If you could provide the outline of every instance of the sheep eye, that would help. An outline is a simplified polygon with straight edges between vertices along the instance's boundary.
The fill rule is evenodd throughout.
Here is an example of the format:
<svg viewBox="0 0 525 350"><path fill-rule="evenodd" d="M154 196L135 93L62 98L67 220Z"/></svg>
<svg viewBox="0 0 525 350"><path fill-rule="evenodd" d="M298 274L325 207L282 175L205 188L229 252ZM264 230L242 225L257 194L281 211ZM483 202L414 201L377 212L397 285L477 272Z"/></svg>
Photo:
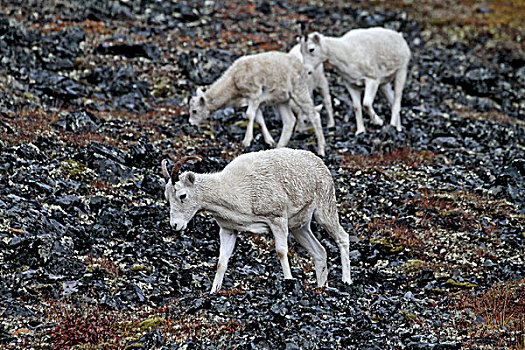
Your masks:
<svg viewBox="0 0 525 350"><path fill-rule="evenodd" d="M197 114L197 110L193 109L195 110L192 110L192 114Z"/></svg>
<svg viewBox="0 0 525 350"><path fill-rule="evenodd" d="M315 51L315 48L309 48L309 52L312 53Z"/></svg>
<svg viewBox="0 0 525 350"><path fill-rule="evenodd" d="M185 194L181 194L179 197L179 198L182 204L183 200L188 196Z"/></svg>

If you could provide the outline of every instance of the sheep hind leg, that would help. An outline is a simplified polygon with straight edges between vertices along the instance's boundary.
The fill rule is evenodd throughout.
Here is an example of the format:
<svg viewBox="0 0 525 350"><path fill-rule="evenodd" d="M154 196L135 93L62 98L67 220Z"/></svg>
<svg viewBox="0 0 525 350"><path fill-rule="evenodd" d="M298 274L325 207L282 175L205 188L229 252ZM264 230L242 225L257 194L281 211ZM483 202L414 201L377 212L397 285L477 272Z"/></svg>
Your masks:
<svg viewBox="0 0 525 350"><path fill-rule="evenodd" d="M367 80L365 83L365 89L363 101L363 108L367 113L370 117L373 124L380 126L384 124L383 120L378 116L373 108L373 103L380 83L376 80Z"/></svg>
<svg viewBox="0 0 525 350"><path fill-rule="evenodd" d="M275 247L277 255L280 261L283 271L284 279L293 279L288 259L288 235L287 218L279 218L276 222L269 225L270 229L273 234L275 243Z"/></svg>
<svg viewBox="0 0 525 350"><path fill-rule="evenodd" d="M397 131L401 131L402 129L400 115L402 95L403 89L406 81L407 73L407 64L401 68L401 69L397 71L395 78L394 85L394 102L392 106L392 114L391 125L395 126Z"/></svg>
<svg viewBox="0 0 525 350"><path fill-rule="evenodd" d="M329 234L336 242L340 251L342 270L342 281L349 284L352 284L349 254L349 235L340 224L334 199L332 204L326 203L318 207L314 214L316 220Z"/></svg>
<svg viewBox="0 0 525 350"><path fill-rule="evenodd" d="M273 147L275 147L275 142L273 138L267 128L261 109L259 108L256 113L256 122L260 125L264 140L267 144Z"/></svg>
<svg viewBox="0 0 525 350"><path fill-rule="evenodd" d="M380 86L380 90L383 95L388 101L391 106L393 106L394 102L394 93L391 82Z"/></svg>
<svg viewBox="0 0 525 350"><path fill-rule="evenodd" d="M327 267L327 256L325 248L321 244L316 238L312 232L310 226L310 220L307 224L297 229L291 231L292 234L297 242L307 250L311 256L313 260L315 268L318 287L322 287L326 284L328 272Z"/></svg>
<svg viewBox="0 0 525 350"><path fill-rule="evenodd" d="M219 258L217 266L217 270L212 287L211 293L215 293L221 289L223 278L228 265L229 259L232 253L235 246L237 235L234 231L225 229L221 227L219 232L220 238L220 251Z"/></svg>

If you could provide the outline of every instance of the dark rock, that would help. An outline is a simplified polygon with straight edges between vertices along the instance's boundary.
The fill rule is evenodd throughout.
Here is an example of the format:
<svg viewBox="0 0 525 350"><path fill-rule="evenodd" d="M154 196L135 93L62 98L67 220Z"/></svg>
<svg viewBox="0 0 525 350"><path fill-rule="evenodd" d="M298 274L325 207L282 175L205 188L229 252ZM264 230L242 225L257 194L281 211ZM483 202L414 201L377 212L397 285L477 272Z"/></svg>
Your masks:
<svg viewBox="0 0 525 350"><path fill-rule="evenodd" d="M178 63L183 70L184 74L196 84L199 85L208 85L214 82L233 62L238 56L230 52L216 50L206 54L200 51L193 51L189 53L184 53L180 55Z"/></svg>
<svg viewBox="0 0 525 350"><path fill-rule="evenodd" d="M431 269L426 269L419 271L419 282L421 283L425 283L434 279L434 271Z"/></svg>
<svg viewBox="0 0 525 350"><path fill-rule="evenodd" d="M56 74L50 71L44 70L35 70L30 73L31 77L35 82L32 87L37 90L42 94L66 100L70 100L82 97L87 97L88 93L84 85L82 85L72 79L62 75Z"/></svg>
<svg viewBox="0 0 525 350"><path fill-rule="evenodd" d="M158 48L154 46L146 44L117 44L113 45L103 44L99 44L95 49L93 53L103 55L116 55L128 57L128 58L143 57L154 60L160 59L160 52Z"/></svg>
<svg viewBox="0 0 525 350"><path fill-rule="evenodd" d="M256 10L266 15L270 15L272 12L270 3L263 1L260 5L256 7Z"/></svg>
<svg viewBox="0 0 525 350"><path fill-rule="evenodd" d="M455 148L459 147L459 143L455 137L438 137L433 140L432 139L432 143L439 147L450 148Z"/></svg>
<svg viewBox="0 0 525 350"><path fill-rule="evenodd" d="M476 12L483 14L488 14L492 11L487 7L485 6L481 6L477 8L476 7Z"/></svg>
<svg viewBox="0 0 525 350"><path fill-rule="evenodd" d="M128 347L133 347L133 344L141 345L140 348L151 349L158 349L165 344L165 341L163 337L159 331L153 331L147 333L135 342L131 343Z"/></svg>
<svg viewBox="0 0 525 350"><path fill-rule="evenodd" d="M145 192L158 198L163 198L165 185L165 180L160 176L156 175L152 175L146 174L142 180L137 183L138 187Z"/></svg>
<svg viewBox="0 0 525 350"><path fill-rule="evenodd" d="M189 5L184 2L179 2L176 7L175 10L174 16L186 22L192 22L197 20L200 18L200 14L198 10L195 8L190 7Z"/></svg>
<svg viewBox="0 0 525 350"><path fill-rule="evenodd" d="M145 137L141 137L135 145L131 146L130 150L125 157L127 166L133 166L142 168L147 167L158 167L162 159L162 156L159 150L153 145L149 139Z"/></svg>
<svg viewBox="0 0 525 350"><path fill-rule="evenodd" d="M84 110L79 110L67 115L66 118L57 121L52 124L59 129L66 131L77 132L91 132L96 131L99 127L99 121L97 117L92 113Z"/></svg>

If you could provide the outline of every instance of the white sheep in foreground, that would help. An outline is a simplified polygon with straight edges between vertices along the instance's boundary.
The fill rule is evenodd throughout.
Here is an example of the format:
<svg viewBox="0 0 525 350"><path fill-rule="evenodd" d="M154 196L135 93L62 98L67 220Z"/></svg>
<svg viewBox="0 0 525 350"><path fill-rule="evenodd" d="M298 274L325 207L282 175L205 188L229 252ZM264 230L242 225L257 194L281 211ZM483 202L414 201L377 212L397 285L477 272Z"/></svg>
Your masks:
<svg viewBox="0 0 525 350"><path fill-rule="evenodd" d="M198 211L204 210L210 213L219 225L220 245L220 253L216 273L211 292L217 292L221 287L229 259L233 251L238 232L273 233L276 251L282 267L285 279L291 279L292 275L288 260L288 234L292 234L297 242L303 246L313 258L318 286L324 286L327 280L327 256L325 250L310 229L312 215L321 224L336 242L340 250L343 282L351 283L349 253L349 236L340 224L337 211L334 183L330 172L321 159L309 151L282 148L244 154L236 158L220 172L209 174L199 174L192 172L185 172L179 175L179 170L184 162L197 157L187 157L179 160L169 173L166 160L162 160L162 173L166 180L165 195L170 205L170 225L177 230L183 230Z"/></svg>
<svg viewBox="0 0 525 350"><path fill-rule="evenodd" d="M307 85L307 73L300 61L294 56L280 52L269 52L245 56L236 60L217 81L213 83L205 93L198 89L196 95L190 99L190 123L197 126L214 111L230 106L238 107L247 104L248 106L246 113L248 120L247 130L243 142L244 147L248 147L253 139L253 125L255 120L260 124L265 142L271 145L276 145L267 129L260 109L261 105L276 105L283 122L283 129L277 147L282 147L286 146L291 137L296 119L290 107L290 101L293 100L300 110L306 115L313 126L317 138L318 154L324 157L325 151L325 141L319 115L315 109Z"/></svg>
<svg viewBox="0 0 525 350"><path fill-rule="evenodd" d="M309 75L307 80L309 91L313 100L313 94L314 90L319 90L323 100L323 105L327 111L328 119L327 127L333 127L335 124L333 114L333 110L329 88L329 84L324 72L324 68L321 63L313 72L313 73ZM292 108L297 117L297 121L296 130L300 131L304 131L309 125L307 116L300 112L300 111L292 102ZM302 61L302 57L300 49L300 44L297 44L288 52Z"/></svg>
<svg viewBox="0 0 525 350"><path fill-rule="evenodd" d="M304 64L310 75L323 61L328 61L342 77L353 102L357 125L356 135L365 132L362 116L361 103L361 92L364 88L363 106L371 118L372 122L377 125L383 125L383 121L375 112L372 106L378 88L385 95L392 107L391 125L395 126L397 130L401 131L400 111L403 88L406 80L408 64L411 54L409 47L401 34L392 30L376 27L365 29L355 29L338 38L330 37L315 32L308 35L304 31L301 40L301 52ZM394 90L390 83L394 80ZM345 121L349 120L345 116Z"/></svg>

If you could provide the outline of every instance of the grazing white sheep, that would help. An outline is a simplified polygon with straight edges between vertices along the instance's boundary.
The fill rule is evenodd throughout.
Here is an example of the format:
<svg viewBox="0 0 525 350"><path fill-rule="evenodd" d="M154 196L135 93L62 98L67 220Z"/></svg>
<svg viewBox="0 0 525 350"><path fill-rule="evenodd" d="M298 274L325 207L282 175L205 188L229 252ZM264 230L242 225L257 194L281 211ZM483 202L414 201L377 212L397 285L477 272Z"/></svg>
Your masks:
<svg viewBox="0 0 525 350"><path fill-rule="evenodd" d="M213 216L220 228L220 252L216 273L211 292L220 290L229 259L233 251L238 232L266 233L271 232L274 236L276 251L282 267L285 279L291 279L292 275L288 260L288 236L290 232L309 253L314 261L318 287L324 286L327 280L327 256L325 250L310 229L311 220L314 215L317 222L324 227L338 245L341 256L343 282L351 283L349 253L349 236L340 224L337 211L334 183L330 172L321 159L309 151L281 148L244 154L235 159L220 172L209 174L199 174L192 172L185 172L179 175L179 170L184 162L195 157L187 157L179 160L169 173L166 160L162 160L162 173L166 180L165 195L170 205L170 225L177 230L183 230L198 211L205 210Z"/></svg>
<svg viewBox="0 0 525 350"><path fill-rule="evenodd" d="M292 134L296 119L290 107L290 101L293 100L300 110L307 116L314 128L317 139L318 154L324 156L325 152L325 142L319 114L315 110L308 88L306 71L299 60L295 57L286 53L278 52L269 52L245 56L236 60L217 81L213 83L205 93L200 90L190 101L190 124L198 125L216 110L230 106L237 106L248 105L246 113L248 120L247 130L243 142L244 147L248 147L253 139L253 126L255 119L260 124L265 141L271 145L275 144L267 129L260 109L261 105L276 105L283 122L283 129L277 147L282 147L286 146Z"/></svg>
<svg viewBox="0 0 525 350"><path fill-rule="evenodd" d="M307 80L309 91L313 100L313 94L314 90L319 90L323 100L323 105L327 112L328 118L327 126L332 127L335 125L333 115L333 110L329 88L329 84L325 74L323 65L321 63L313 72L313 73L309 75ZM300 112L293 102L292 104L292 109L297 116L296 130L300 131L304 131L309 125L307 116ZM297 44L288 52L302 61L302 57L300 49L300 44ZM318 112L320 109L317 106Z"/></svg>
<svg viewBox="0 0 525 350"><path fill-rule="evenodd" d="M301 52L304 64L310 74L324 61L328 61L342 77L346 87L350 94L353 102L357 125L356 135L365 132L362 116L361 103L361 91L364 90L363 106L371 118L372 122L377 125L383 125L383 120L377 116L372 106L373 101L378 89L385 95L392 107L391 125L395 126L397 130L401 132L401 124L400 115L402 92L406 79L408 65L411 53L408 45L401 34L392 30L376 27L365 29L355 29L338 38L325 36L317 32L308 35L304 31L301 40ZM395 82L392 90L391 81Z"/></svg>

